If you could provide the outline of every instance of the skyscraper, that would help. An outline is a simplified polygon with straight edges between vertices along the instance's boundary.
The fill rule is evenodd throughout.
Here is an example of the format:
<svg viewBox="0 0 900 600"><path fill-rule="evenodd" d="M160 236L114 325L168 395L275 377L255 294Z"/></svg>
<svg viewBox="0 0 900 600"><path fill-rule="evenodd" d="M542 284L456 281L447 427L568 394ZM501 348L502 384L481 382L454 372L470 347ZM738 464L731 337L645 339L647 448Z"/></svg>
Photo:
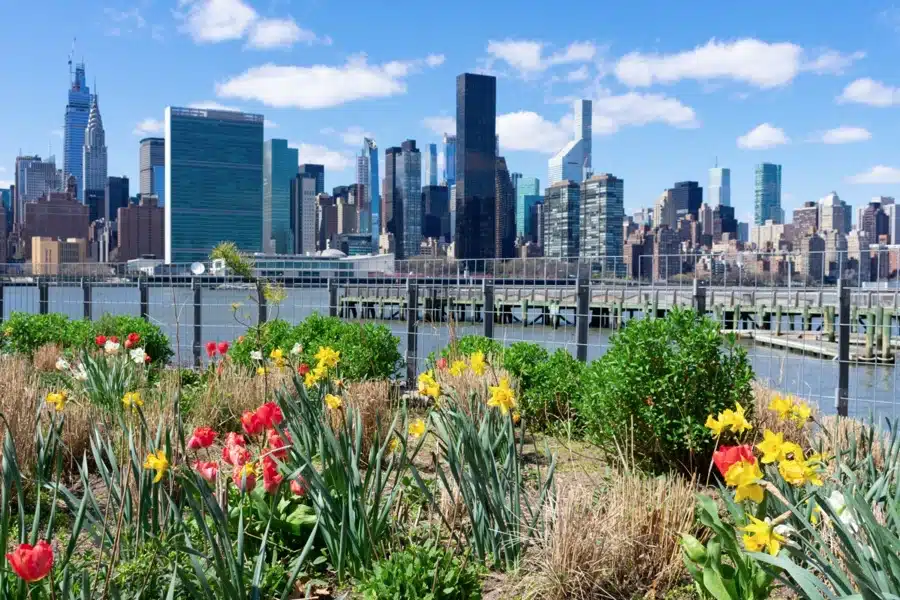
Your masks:
<svg viewBox="0 0 900 600"><path fill-rule="evenodd" d="M156 194L158 198L160 207L165 206L165 140L161 138L145 138L140 141L140 180L139 193L143 195Z"/></svg>
<svg viewBox="0 0 900 600"><path fill-rule="evenodd" d="M571 141L553 157L548 161L549 181L550 185L566 179L580 184L586 177L590 176L592 157L592 100L576 100L574 107L574 129L575 139Z"/></svg>
<svg viewBox="0 0 900 600"><path fill-rule="evenodd" d="M105 133L99 109L99 98L95 93L92 97L88 123L84 136L84 141L82 161L83 165L83 184L86 190L103 192L106 188L107 178L107 147L105 141Z"/></svg>
<svg viewBox="0 0 900 600"><path fill-rule="evenodd" d="M730 168L715 167L709 170L708 198L707 202L713 208L718 205L731 206Z"/></svg>
<svg viewBox="0 0 900 600"><path fill-rule="evenodd" d="M423 236L427 238L438 238L443 242L450 242L450 218L449 191L446 186L429 186L422 187L423 223Z"/></svg>
<svg viewBox="0 0 900 600"><path fill-rule="evenodd" d="M154 194L142 194L139 204L126 205L118 210L114 219L117 223L118 241L118 260L122 262L150 255L160 259L164 256L165 249L164 242L164 209L158 205L158 200Z"/></svg>
<svg viewBox="0 0 900 600"><path fill-rule="evenodd" d="M818 201L819 208L818 225L821 231L836 231L845 235L850 232L851 228L852 215L851 208L847 203L840 199L836 192L832 192Z"/></svg>
<svg viewBox="0 0 900 600"><path fill-rule="evenodd" d="M443 137L444 149L444 179L448 187L454 186L456 178L456 153L457 139L455 135L450 135L445 133Z"/></svg>
<svg viewBox="0 0 900 600"><path fill-rule="evenodd" d="M50 192L59 191L62 187L62 182L55 162L55 158L51 156L45 162L37 155L21 156L16 158L15 188L16 194L13 210L15 223L23 225L25 218L25 203L36 201L42 196Z"/></svg>
<svg viewBox="0 0 900 600"><path fill-rule="evenodd" d="M414 140L406 140L401 145L401 153L396 159L396 179L399 198L399 211L395 200L395 214L394 212L396 250L397 258L404 259L410 258L419 254L422 239L421 160L421 155Z"/></svg>
<svg viewBox="0 0 900 600"><path fill-rule="evenodd" d="M12 192L15 190L6 189L0 189L0 204L1 202L4 210L4 231L8 234L12 228L12 218L13 214L12 209L13 201Z"/></svg>
<svg viewBox="0 0 900 600"><path fill-rule="evenodd" d="M317 215L316 188L318 184L314 176L303 174L298 174L291 180L290 191L290 228L292 233L293 245L292 252L296 254L311 255L316 251L319 226Z"/></svg>
<svg viewBox="0 0 900 600"><path fill-rule="evenodd" d="M423 168L424 172L422 178L423 185L430 185L434 186L438 184L437 169L437 145L433 143L426 145L426 151L423 163Z"/></svg>
<svg viewBox="0 0 900 600"><path fill-rule="evenodd" d="M538 178L534 177L525 177L519 180L517 188L516 209L516 236L531 239L530 234L532 231L532 208L535 203L543 201L543 196L541 195L540 182Z"/></svg>
<svg viewBox="0 0 900 600"><path fill-rule="evenodd" d="M565 180L554 184L546 189L544 207L545 214L544 243L544 256L562 259L577 257L579 250L580 228L579 224L580 210L580 185L576 182ZM621 237L621 222L617 233Z"/></svg>
<svg viewBox="0 0 900 600"><path fill-rule="evenodd" d="M456 258L464 260L490 258L494 256L496 187L495 182L496 154L496 78L492 76L466 73L457 76L457 100L456 137L457 143L456 166L456 228L455 232Z"/></svg>
<svg viewBox="0 0 900 600"><path fill-rule="evenodd" d="M783 214L781 204L781 189L782 169L781 165L766 163L756 165L755 176L755 209L754 222L757 226L764 225L767 220L771 220L779 224L783 222Z"/></svg>
<svg viewBox="0 0 900 600"><path fill-rule="evenodd" d="M675 210L676 226L679 219L686 218L688 214L693 215L695 220L699 220L699 212L700 208L703 203L703 188L699 186L698 182L692 181L683 181L681 182L676 182L671 191L675 204Z"/></svg>
<svg viewBox="0 0 900 600"><path fill-rule="evenodd" d="M357 184L364 186L365 202L368 208L369 219L365 219L362 214L359 225L360 233L371 233L373 247L377 247L378 237L381 232L381 206L379 176L378 149L374 139L364 138L362 148L357 160Z"/></svg>
<svg viewBox="0 0 900 600"><path fill-rule="evenodd" d="M124 208L129 206L130 190L130 183L127 176L115 177L117 176L108 177L106 185L104 187L104 209L105 213L103 216L109 223L118 219L118 208ZM162 258L162 253L158 253L158 258Z"/></svg>
<svg viewBox="0 0 900 600"><path fill-rule="evenodd" d="M495 258L511 258L515 256L516 225L515 221L516 211L516 198L511 176L504 157L497 157L495 175L496 198L495 207Z"/></svg>
<svg viewBox="0 0 900 600"><path fill-rule="evenodd" d="M298 149L289 147L286 139L271 139L264 142L263 157L263 235L264 252L271 253L288 254L293 252L294 244L291 231L290 214L291 185L298 172Z"/></svg>
<svg viewBox="0 0 900 600"><path fill-rule="evenodd" d="M325 169L324 165L316 164L301 164L298 171L302 174L312 176L316 182L316 194L324 193L324 177Z"/></svg>
<svg viewBox="0 0 900 600"><path fill-rule="evenodd" d="M64 134L63 177L66 178L70 175L75 176L77 185L76 189L78 199L83 201L84 197L83 149L85 141L85 134L88 124L91 108L91 96L90 89L86 83L85 68L84 63L75 64L74 77L70 86L64 120Z"/></svg>
<svg viewBox="0 0 900 600"><path fill-rule="evenodd" d="M397 177L397 170L401 155L401 147L390 147L385 150L385 173L382 185L383 189L381 215L383 227L383 233L392 233L397 240L396 215L400 210L400 198L399 185Z"/></svg>
<svg viewBox="0 0 900 600"><path fill-rule="evenodd" d="M579 214L579 239L580 257L599 257L601 268L604 274L610 276L623 276L625 269L623 258L624 181L610 174L599 174L591 177L581 184Z"/></svg>
<svg viewBox="0 0 900 600"><path fill-rule="evenodd" d="M233 241L242 251L257 252L262 251L263 151L263 116L231 111L167 107L165 113L165 238L167 263L207 260L210 252L220 241Z"/></svg>

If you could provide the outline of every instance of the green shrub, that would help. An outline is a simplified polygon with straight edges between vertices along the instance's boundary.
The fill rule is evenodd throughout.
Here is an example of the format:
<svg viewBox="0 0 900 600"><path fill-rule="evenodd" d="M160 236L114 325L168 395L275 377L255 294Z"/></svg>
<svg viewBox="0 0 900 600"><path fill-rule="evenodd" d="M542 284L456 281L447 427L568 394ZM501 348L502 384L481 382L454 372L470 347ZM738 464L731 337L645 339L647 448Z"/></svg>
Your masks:
<svg viewBox="0 0 900 600"><path fill-rule="evenodd" d="M469 335L461 337L453 343L440 350L439 356L435 356L433 352L429 355L428 360L432 365L438 357L445 358L449 360L460 357L466 357L478 351L483 352L488 360L496 360L502 356L504 351L503 345L498 341L479 335Z"/></svg>
<svg viewBox="0 0 900 600"><path fill-rule="evenodd" d="M367 600L395 599L400 600L474 600L482 598L480 582L480 566L468 556L456 557L447 549L439 547L430 541L422 545L411 545L401 551L392 553L388 559L376 562L371 571L365 575L356 590Z"/></svg>
<svg viewBox="0 0 900 600"><path fill-rule="evenodd" d="M143 347L154 364L167 364L173 354L167 337L158 326L138 316L104 314L101 318L93 323L93 334L90 341L99 334L107 337L114 335L118 337L120 342L124 342L128 334L135 333L140 335L139 347Z"/></svg>
<svg viewBox="0 0 900 600"><path fill-rule="evenodd" d="M71 321L66 315L58 313L40 314L33 314L14 311L4 325L4 346L9 351L32 356L37 349L47 344L54 343L66 348L73 347L84 347L92 338L91 324L86 321Z"/></svg>
<svg viewBox="0 0 900 600"><path fill-rule="evenodd" d="M526 351L518 351L509 359L511 347L504 356L504 367L508 362L513 369L508 369L519 381L519 390L520 412L531 426L539 429L546 430L565 422L571 422L575 416L573 407L579 403L582 395L582 375L586 367L564 349L559 349L549 356L541 349L543 356L533 348Z"/></svg>
<svg viewBox="0 0 900 600"><path fill-rule="evenodd" d="M751 413L753 400L751 384L753 373L745 351L737 345L733 336L722 336L716 322L698 317L693 311L672 311L665 319L631 321L620 333L613 337L608 352L586 368L583 379L584 392L575 404L586 433L610 453L625 449L646 467L658 470L706 468L716 441L704 426L707 416L735 406L738 401Z"/></svg>
<svg viewBox="0 0 900 600"><path fill-rule="evenodd" d="M549 358L549 354L545 348L536 343L524 342L516 342L504 350L502 364L503 368L512 375L523 385L529 385L538 371L541 364Z"/></svg>

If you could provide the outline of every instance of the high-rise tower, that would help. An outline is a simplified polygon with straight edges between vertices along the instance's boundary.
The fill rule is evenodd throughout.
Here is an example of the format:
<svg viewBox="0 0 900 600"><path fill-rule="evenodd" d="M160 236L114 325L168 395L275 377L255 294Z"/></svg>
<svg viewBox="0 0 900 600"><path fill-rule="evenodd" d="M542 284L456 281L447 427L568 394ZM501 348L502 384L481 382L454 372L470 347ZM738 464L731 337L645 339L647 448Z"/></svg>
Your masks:
<svg viewBox="0 0 900 600"><path fill-rule="evenodd" d="M374 139L364 138L361 151L357 158L357 184L364 187L365 202L369 215L368 220L364 215L360 214L359 233L371 233L373 247L377 247L379 236L381 232L381 206L379 177L378 148Z"/></svg>
<svg viewBox="0 0 900 600"><path fill-rule="evenodd" d="M576 183L580 183L591 176L592 168L592 100L576 100L574 107L574 129L575 139L570 142L552 158L548 162L549 182L551 186L559 181L568 180Z"/></svg>
<svg viewBox="0 0 900 600"><path fill-rule="evenodd" d="M104 192L107 184L107 147L105 141L105 132L100 114L98 94L92 96L88 122L84 135L84 142L82 155L83 171L82 179L85 190Z"/></svg>
<svg viewBox="0 0 900 600"><path fill-rule="evenodd" d="M165 140L161 138L145 138L140 141L140 155L139 162L140 172L139 193L143 195L157 194L158 200L158 206L163 207L165 203Z"/></svg>
<svg viewBox="0 0 900 600"><path fill-rule="evenodd" d="M75 64L74 75L68 93L68 101L65 112L64 125L63 180L67 179L69 175L75 176L77 196L79 200L84 201L83 147L91 109L91 94L86 82L85 67L83 63Z"/></svg>
<svg viewBox="0 0 900 600"><path fill-rule="evenodd" d="M754 221L756 225L764 225L768 219L776 223L783 223L783 214L781 204L781 187L782 169L781 165L766 163L756 165L755 178L755 210Z"/></svg>
<svg viewBox="0 0 900 600"><path fill-rule="evenodd" d="M709 197L707 202L713 207L720 205L727 206L731 206L730 173L730 168L715 167L709 170L709 178L708 189Z"/></svg>

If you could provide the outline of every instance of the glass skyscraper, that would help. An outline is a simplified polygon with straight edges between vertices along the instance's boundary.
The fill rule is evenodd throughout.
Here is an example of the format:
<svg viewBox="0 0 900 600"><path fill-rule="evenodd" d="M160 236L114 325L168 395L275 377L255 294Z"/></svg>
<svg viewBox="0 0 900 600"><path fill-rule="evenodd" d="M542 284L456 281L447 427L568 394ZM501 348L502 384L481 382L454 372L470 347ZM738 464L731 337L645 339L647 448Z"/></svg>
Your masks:
<svg viewBox="0 0 900 600"><path fill-rule="evenodd" d="M362 149L357 159L357 183L364 186L366 202L370 215L370 219L361 219L359 226L360 233L371 233L373 248L377 248L379 236L381 232L381 205L379 175L378 150L375 140L364 137Z"/></svg>
<svg viewBox="0 0 900 600"><path fill-rule="evenodd" d="M165 251L167 263L207 260L211 249L221 241L232 241L244 252L258 252L262 250L263 154L263 116L231 111L167 107L165 113Z"/></svg>
<svg viewBox="0 0 900 600"><path fill-rule="evenodd" d="M272 139L264 142L263 159L263 242L265 253L291 254L294 246L291 231L290 215L291 183L298 173L298 149L288 147L287 139Z"/></svg>
<svg viewBox="0 0 900 600"><path fill-rule="evenodd" d="M708 195L709 193L708 203L714 207L718 205L726 206L730 206L730 200L731 196L730 191L730 168L725 168L716 167L709 170L709 174Z"/></svg>
<svg viewBox="0 0 900 600"><path fill-rule="evenodd" d="M83 160L83 150L85 139L85 132L88 125L91 105L91 94L86 82L85 67L83 63L75 65L74 77L68 92L68 101L65 112L64 129L63 180L67 179L70 174L76 178L78 200L84 201Z"/></svg>
<svg viewBox="0 0 900 600"><path fill-rule="evenodd" d="M456 150L457 140L455 135L450 135L445 133L443 137L444 149L444 179L448 187L452 187L455 183L456 175Z"/></svg>
<svg viewBox="0 0 900 600"><path fill-rule="evenodd" d="M419 255L422 238L422 186L421 155L414 140L406 140L401 145L400 155L396 157L396 179L400 208L394 215L395 223L396 257L402 259L406 259Z"/></svg>
<svg viewBox="0 0 900 600"><path fill-rule="evenodd" d="M624 181L610 174L601 174L592 177L583 182L581 186L579 216L580 223L579 244L581 257L597 257L601 259L600 266L605 275L624 276L625 265L623 261Z"/></svg>
<svg viewBox="0 0 900 600"><path fill-rule="evenodd" d="M755 207L754 224L763 226L768 219L776 223L781 223L783 219L783 214L781 206L781 188L782 166L769 163L761 163L756 166L755 175Z"/></svg>
<svg viewBox="0 0 900 600"><path fill-rule="evenodd" d="M426 156L423 164L424 172L422 179L423 184L427 186L429 185L434 186L438 184L437 173L437 145L433 143L426 145Z"/></svg>
<svg viewBox="0 0 900 600"><path fill-rule="evenodd" d="M324 185L324 177L325 169L324 165L314 164L301 164L299 167L299 173L305 175L312 177L316 180L316 194L324 193L325 190Z"/></svg>
<svg viewBox="0 0 900 600"><path fill-rule="evenodd" d="M532 230L532 207L538 202L543 202L543 197L541 193L539 178L533 177L524 177L519 179L517 187L516 210L516 236L527 238Z"/></svg>
<svg viewBox="0 0 900 600"><path fill-rule="evenodd" d="M457 93L456 138L457 142L456 165L456 229L455 234L456 258L464 260L493 258L495 249L495 212L496 196L495 179L496 157L496 77L485 75L465 73L457 76Z"/></svg>
<svg viewBox="0 0 900 600"><path fill-rule="evenodd" d="M160 173L164 174L165 158L165 140L161 138L145 138L140 141L140 152L139 157L140 171L139 194L155 194L159 195L160 206L164 205L163 196L158 193L164 188L164 176L156 177Z"/></svg>

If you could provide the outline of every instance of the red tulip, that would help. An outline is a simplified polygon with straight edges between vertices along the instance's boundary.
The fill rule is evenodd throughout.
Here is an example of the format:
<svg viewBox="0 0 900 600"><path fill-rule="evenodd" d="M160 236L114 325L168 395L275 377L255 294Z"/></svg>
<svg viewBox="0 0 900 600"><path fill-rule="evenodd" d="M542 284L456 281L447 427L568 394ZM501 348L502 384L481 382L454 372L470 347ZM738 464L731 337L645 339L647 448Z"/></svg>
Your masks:
<svg viewBox="0 0 900 600"><path fill-rule="evenodd" d="M267 402L256 409L256 416L265 428L271 428L283 421L283 415L279 406L274 402Z"/></svg>
<svg viewBox="0 0 900 600"><path fill-rule="evenodd" d="M28 544L22 544L12 552L5 555L12 569L18 577L26 582L31 583L38 581L46 577L52 570L54 559L52 547L45 540L39 540L35 546Z"/></svg>
<svg viewBox="0 0 900 600"><path fill-rule="evenodd" d="M230 432L226 434L225 446L239 446L243 447L246 446L246 441L243 435L234 432Z"/></svg>
<svg viewBox="0 0 900 600"><path fill-rule="evenodd" d="M301 376L305 376L310 370L310 369L309 365L305 363L301 363L298 367L298 372Z"/></svg>
<svg viewBox="0 0 900 600"><path fill-rule="evenodd" d="M255 489L257 481L256 473L251 469L245 474L242 466L235 466L232 475L232 480L237 487L246 493L250 493Z"/></svg>
<svg viewBox="0 0 900 600"><path fill-rule="evenodd" d="M302 476L298 476L298 477L290 482L290 487L291 491L294 495L302 497L306 495L307 491L307 484L305 480Z"/></svg>
<svg viewBox="0 0 900 600"><path fill-rule="evenodd" d="M272 455L280 459L285 457L292 441L290 434L286 430L283 434L283 438L276 429L269 429L267 434L268 440L268 447Z"/></svg>
<svg viewBox="0 0 900 600"><path fill-rule="evenodd" d="M145 353L144 360L145 363L150 363L151 361L151 359L150 355Z"/></svg>
<svg viewBox="0 0 900 600"><path fill-rule="evenodd" d="M737 446L721 446L713 455L713 461L720 472L724 476L733 465L743 460L751 463L755 463L755 459L751 446L746 444Z"/></svg>
<svg viewBox="0 0 900 600"><path fill-rule="evenodd" d="M222 450L222 461L236 467L240 467L250 461L250 452L243 446L232 445L230 446L226 445Z"/></svg>
<svg viewBox="0 0 900 600"><path fill-rule="evenodd" d="M117 336L114 335L109 337L109 340L113 342L114 343L119 343L119 340Z"/></svg>
<svg viewBox="0 0 900 600"><path fill-rule="evenodd" d="M283 479L283 475L279 473L277 465L273 459L267 456L263 458L262 464L263 482L266 493L273 494L276 492Z"/></svg>
<svg viewBox="0 0 900 600"><path fill-rule="evenodd" d="M252 436L262 432L264 428L263 424L256 412L249 411L245 411L241 417L241 422L243 430L249 435Z"/></svg>
<svg viewBox="0 0 900 600"><path fill-rule="evenodd" d="M216 354L217 349L217 345L215 341L211 341L206 343L206 351L209 358L213 358Z"/></svg>
<svg viewBox="0 0 900 600"><path fill-rule="evenodd" d="M193 469L204 479L212 484L217 476L219 466L217 462L213 461L201 461L197 460L192 465Z"/></svg>
<svg viewBox="0 0 900 600"><path fill-rule="evenodd" d="M100 346L104 346L107 340L106 336L102 335L98 335L97 337L96 335L95 341L96 345Z"/></svg>
<svg viewBox="0 0 900 600"><path fill-rule="evenodd" d="M133 345L137 344L140 340L140 335L135 332L133 332L128 334L127 338L127 342L129 342Z"/></svg>
<svg viewBox="0 0 900 600"><path fill-rule="evenodd" d="M218 342L217 349L220 355L226 355L228 351L230 346L228 342L226 341Z"/></svg>
<svg viewBox="0 0 900 600"><path fill-rule="evenodd" d="M208 427L197 427L193 433L187 444L188 448L195 450L211 446L216 436L215 431Z"/></svg>
<svg viewBox="0 0 900 600"><path fill-rule="evenodd" d="M441 370L443 370L447 368L448 364L447 359L442 357L442 358L438 359L436 363L437 368Z"/></svg>

